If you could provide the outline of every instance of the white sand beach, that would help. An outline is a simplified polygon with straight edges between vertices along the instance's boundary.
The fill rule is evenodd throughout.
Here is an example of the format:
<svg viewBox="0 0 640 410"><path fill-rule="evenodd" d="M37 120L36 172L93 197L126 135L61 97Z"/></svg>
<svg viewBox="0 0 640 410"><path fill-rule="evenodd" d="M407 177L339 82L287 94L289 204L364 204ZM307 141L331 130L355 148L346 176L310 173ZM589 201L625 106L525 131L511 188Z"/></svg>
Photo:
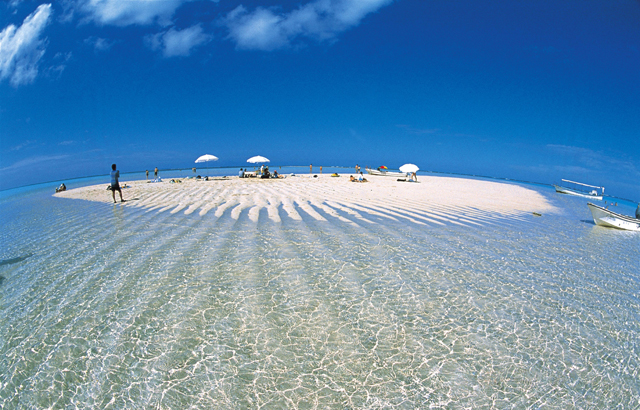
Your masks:
<svg viewBox="0 0 640 410"><path fill-rule="evenodd" d="M521 219L526 215L555 212L555 208L538 192L513 184L463 178L432 176L420 176L420 183L400 182L396 178L367 175L368 182L350 182L348 174L341 174L339 178L321 174L316 177L309 175L288 176L280 179L269 179L228 177L209 180L183 179L175 183L168 180L157 183L142 181L127 182L123 192L125 201L121 206L142 208L163 212L220 216L229 211L231 217L237 219L243 211L247 211L250 219L257 222L263 209L272 221L279 222L284 215L295 220L301 220L300 211L318 220L325 220L329 216L348 223L373 223L367 216L372 215L393 220L401 220L426 225L440 225L448 223L463 225L481 225L497 218L510 218ZM107 203L112 203L112 196L105 183L61 192L54 196Z"/></svg>

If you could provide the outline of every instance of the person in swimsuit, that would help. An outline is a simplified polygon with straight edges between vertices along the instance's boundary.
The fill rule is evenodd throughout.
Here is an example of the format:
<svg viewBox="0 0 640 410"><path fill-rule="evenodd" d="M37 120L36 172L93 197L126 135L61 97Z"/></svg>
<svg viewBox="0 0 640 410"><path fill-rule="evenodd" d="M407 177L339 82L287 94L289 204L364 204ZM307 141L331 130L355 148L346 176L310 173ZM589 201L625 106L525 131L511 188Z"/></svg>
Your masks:
<svg viewBox="0 0 640 410"><path fill-rule="evenodd" d="M112 164L112 170L110 174L111 178L111 189L114 203L116 203L115 192L116 191L118 191L120 196L121 202L126 202L123 198L121 189L119 183L119 172L116 168L116 164Z"/></svg>

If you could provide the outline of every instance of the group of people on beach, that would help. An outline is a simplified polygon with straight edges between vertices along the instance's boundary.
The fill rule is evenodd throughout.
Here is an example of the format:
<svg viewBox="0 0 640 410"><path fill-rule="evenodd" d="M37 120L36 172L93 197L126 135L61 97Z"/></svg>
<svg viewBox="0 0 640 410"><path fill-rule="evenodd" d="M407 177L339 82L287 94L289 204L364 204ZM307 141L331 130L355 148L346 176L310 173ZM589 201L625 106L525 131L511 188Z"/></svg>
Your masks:
<svg viewBox="0 0 640 410"><path fill-rule="evenodd" d="M350 182L367 182L369 181L365 178L364 177L362 172L361 171L358 175L358 176L356 179L352 174L350 177Z"/></svg>
<svg viewBox="0 0 640 410"><path fill-rule="evenodd" d="M154 180L150 182L161 182L161 179L158 178L158 169L159 168L155 167L154 172ZM149 172L147 169L145 172L147 181L149 182ZM193 168L194 170L195 173L195 168Z"/></svg>
<svg viewBox="0 0 640 410"><path fill-rule="evenodd" d="M263 179L274 178L282 178L284 177L275 170L271 173L268 166L262 165L257 173L251 172L250 174L247 168L247 170L240 168L239 175L238 173L239 178L258 177Z"/></svg>
<svg viewBox="0 0 640 410"><path fill-rule="evenodd" d="M310 164L310 174L313 174L313 166L314 165ZM319 166L319 173L322 174L323 172L323 167L321 166Z"/></svg>

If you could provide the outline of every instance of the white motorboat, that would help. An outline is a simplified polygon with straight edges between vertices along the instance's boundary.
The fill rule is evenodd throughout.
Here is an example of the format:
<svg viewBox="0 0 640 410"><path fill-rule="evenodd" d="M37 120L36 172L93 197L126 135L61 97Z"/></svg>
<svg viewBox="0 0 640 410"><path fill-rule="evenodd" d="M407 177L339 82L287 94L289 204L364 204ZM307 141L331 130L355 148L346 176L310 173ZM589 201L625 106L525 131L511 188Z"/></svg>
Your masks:
<svg viewBox="0 0 640 410"><path fill-rule="evenodd" d="M593 199L598 200L602 200L604 192L604 187L594 186L578 182L562 179L563 182L565 182L594 189L587 191L576 188L571 188L558 185L554 184L556 192L566 194L584 197ZM601 189L601 194L596 190Z"/></svg>
<svg viewBox="0 0 640 410"><path fill-rule="evenodd" d="M640 220L632 217L613 212L603 207L588 202L588 206L592 214L594 221L597 225L625 230L640 231Z"/></svg>
<svg viewBox="0 0 640 410"><path fill-rule="evenodd" d="M406 177L406 173L383 170L371 169L367 168L366 170L369 175L385 176L396 177Z"/></svg>

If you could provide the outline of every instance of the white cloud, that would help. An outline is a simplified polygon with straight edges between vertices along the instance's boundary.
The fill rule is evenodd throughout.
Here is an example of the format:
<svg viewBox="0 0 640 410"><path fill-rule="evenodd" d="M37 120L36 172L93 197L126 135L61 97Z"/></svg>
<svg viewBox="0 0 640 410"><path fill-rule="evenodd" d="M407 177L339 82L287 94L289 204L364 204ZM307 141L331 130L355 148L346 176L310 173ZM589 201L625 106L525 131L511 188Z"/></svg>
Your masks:
<svg viewBox="0 0 640 410"><path fill-rule="evenodd" d="M80 0L76 8L86 15L88 19L100 24L123 26L135 24L144 25L151 24L157 22L163 25L169 25L171 18L175 12L182 4L192 0Z"/></svg>
<svg viewBox="0 0 640 410"><path fill-rule="evenodd" d="M163 35L163 39L164 47L163 54L165 57L178 56L185 56L189 55L192 48L199 46L208 42L211 40L212 36L203 33L203 29L200 25L196 25L183 30L176 30L172 28Z"/></svg>
<svg viewBox="0 0 640 410"><path fill-rule="evenodd" d="M212 36L204 33L202 28L199 24L182 30L177 30L172 28L167 31L150 36L146 38L147 43L152 49L157 50L161 49L164 57L188 56L193 48L204 44L210 41Z"/></svg>
<svg viewBox="0 0 640 410"><path fill-rule="evenodd" d="M115 43L115 41L110 41L106 39L97 37L90 37L86 39L85 38L84 43L94 48L95 51L98 52L108 51Z"/></svg>
<svg viewBox="0 0 640 410"><path fill-rule="evenodd" d="M283 23L284 18L277 15L271 11L263 8L258 8L252 13L248 13L244 6L240 6L229 13L226 19L227 26L230 32L230 36L240 48L252 49L269 50L282 47L288 43L289 34L285 30Z"/></svg>
<svg viewBox="0 0 640 410"><path fill-rule="evenodd" d="M0 80L9 79L11 85L15 87L33 82L38 74L38 64L45 52L45 40L39 38L50 20L51 10L51 4L42 4L31 14L26 17L21 27L10 25L0 32Z"/></svg>
<svg viewBox="0 0 640 410"><path fill-rule="evenodd" d="M333 38L341 32L358 25L365 16L392 2L394 0L317 0L306 4L289 13L278 13L272 9L258 8L250 13L244 6L239 6L227 15L223 22L229 30L229 38L235 41L239 48L250 49L271 50L284 47L290 44L292 40L300 36L310 37L320 41Z"/></svg>
<svg viewBox="0 0 640 410"><path fill-rule="evenodd" d="M66 68L67 63L71 60L72 56L72 52L62 53L59 52L54 56L53 61L54 64L45 70L46 75L51 76L49 77L59 78L62 73Z"/></svg>

